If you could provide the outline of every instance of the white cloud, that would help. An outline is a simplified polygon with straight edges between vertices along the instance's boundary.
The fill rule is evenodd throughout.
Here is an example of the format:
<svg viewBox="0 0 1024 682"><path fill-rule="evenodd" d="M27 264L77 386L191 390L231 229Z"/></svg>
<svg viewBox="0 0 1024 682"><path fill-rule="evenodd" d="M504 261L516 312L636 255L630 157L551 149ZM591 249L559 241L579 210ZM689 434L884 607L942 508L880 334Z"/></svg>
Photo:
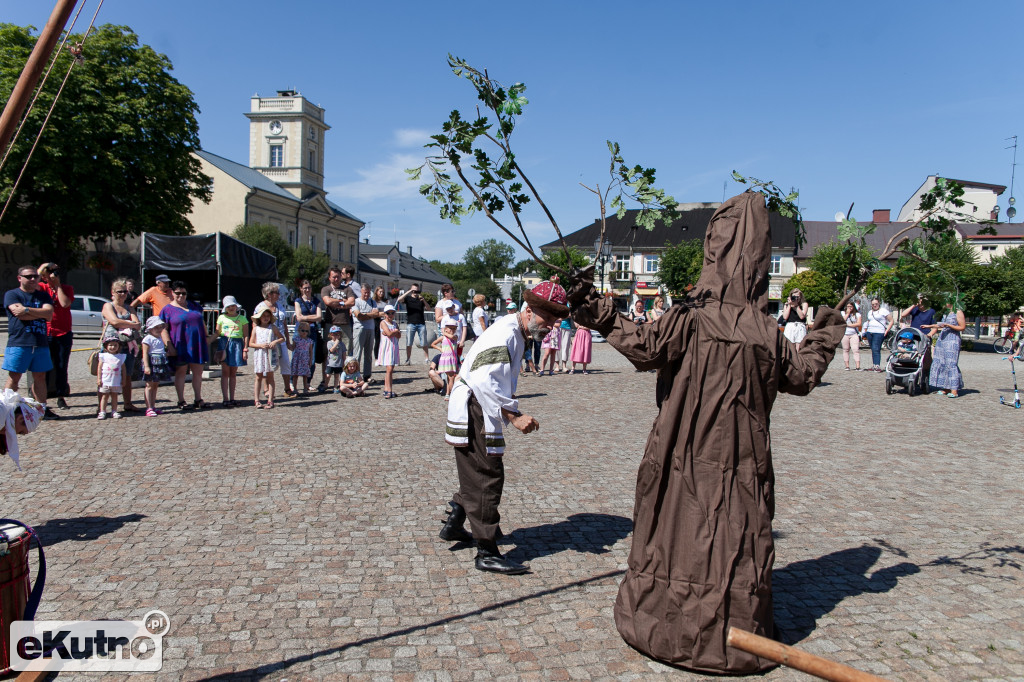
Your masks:
<svg viewBox="0 0 1024 682"><path fill-rule="evenodd" d="M395 131L394 136L394 143L398 148L421 147L430 142L430 132L425 130L411 129L400 129Z"/></svg>
<svg viewBox="0 0 1024 682"><path fill-rule="evenodd" d="M333 187L328 190L336 194L339 201L352 200L363 202L386 200L404 199L418 196L418 187L420 183L410 181L405 169L420 166L423 162L423 156L409 154L393 154L387 161L379 163L368 169L357 169L356 173L360 176L358 180Z"/></svg>

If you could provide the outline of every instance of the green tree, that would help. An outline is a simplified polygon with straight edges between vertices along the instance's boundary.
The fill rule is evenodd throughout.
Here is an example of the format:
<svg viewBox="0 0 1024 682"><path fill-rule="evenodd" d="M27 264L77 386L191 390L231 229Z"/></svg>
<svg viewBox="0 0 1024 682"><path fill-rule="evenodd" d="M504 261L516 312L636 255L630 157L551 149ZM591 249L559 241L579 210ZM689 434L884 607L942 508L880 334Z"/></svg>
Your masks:
<svg viewBox="0 0 1024 682"><path fill-rule="evenodd" d="M858 242L842 242L834 240L816 247L808 263L810 269L824 276L828 279L836 294L836 301L840 298L847 283L847 277L856 272L867 272L869 276L878 268L878 262L869 246Z"/></svg>
<svg viewBox="0 0 1024 682"><path fill-rule="evenodd" d="M456 292L456 296L459 300L463 301L466 307L470 307L472 297L468 295L468 290L472 289L477 294L483 294L488 300L492 302L501 295L500 289L495 282L488 277L482 278L463 280L452 282Z"/></svg>
<svg viewBox="0 0 1024 682"><path fill-rule="evenodd" d="M304 273L304 278L309 280L313 286L314 292L318 292L326 280L327 271L330 266L330 259L327 254L315 251L307 245L302 245L295 249L285 270L279 270L279 275L284 283L291 285L300 278L300 267Z"/></svg>
<svg viewBox="0 0 1024 682"><path fill-rule="evenodd" d="M504 276L510 269L515 257L515 250L511 245L492 239L485 239L482 243L468 248L463 256L463 263L469 276L474 279Z"/></svg>
<svg viewBox="0 0 1024 682"><path fill-rule="evenodd" d="M552 251L545 254L543 261L537 264L536 271L542 279L547 279L554 275L568 272L573 266L582 268L587 266L590 262L587 256L575 246L570 246L567 251Z"/></svg>
<svg viewBox="0 0 1024 682"><path fill-rule="evenodd" d="M516 262L512 267L509 274L516 276L520 276L532 270L535 266L535 262L531 259L524 259Z"/></svg>
<svg viewBox="0 0 1024 682"><path fill-rule="evenodd" d="M1007 272L1009 283L1007 295L1010 301L1009 306L999 314L1005 314L1024 306L1024 246L1009 248L1002 256L994 257L991 262L991 266Z"/></svg>
<svg viewBox="0 0 1024 682"><path fill-rule="evenodd" d="M510 292L510 297L512 301L516 303L517 307L523 299L523 293L526 288L521 282L517 282L512 285Z"/></svg>
<svg viewBox="0 0 1024 682"><path fill-rule="evenodd" d="M290 271L294 250L281 235L277 227L262 223L255 223L250 225L238 225L232 233L233 237L245 243L262 250L276 257L279 277L285 277Z"/></svg>
<svg viewBox="0 0 1024 682"><path fill-rule="evenodd" d="M805 270L794 275L788 279L783 288L783 298L786 299L794 288L799 288L809 306L817 307L823 305L834 306L838 296L832 289L830 280L826 276L812 270Z"/></svg>
<svg viewBox="0 0 1024 682"><path fill-rule="evenodd" d="M454 282L458 280L465 280L470 278L470 274L463 263L457 263L443 262L436 260L431 260L428 263L433 270L446 277Z"/></svg>
<svg viewBox="0 0 1024 682"><path fill-rule="evenodd" d="M703 240L697 239L683 241L675 246L668 241L661 257L656 281L666 287L668 291L674 295L682 294L698 280L702 271L704 256L704 247Z"/></svg>
<svg viewBox="0 0 1024 682"><path fill-rule="evenodd" d="M209 201L211 179L201 172L200 160L191 153L200 148L196 115L199 109L190 90L171 76L171 61L140 42L128 27L105 25L96 29L84 42L83 61L75 65L23 176L0 229L21 243L30 244L64 267L77 263L88 240L111 237L124 238L146 231L184 235L193 231L187 218L194 201ZM16 179L73 58L66 50L55 55L55 65L0 174L0 204L11 195ZM36 41L30 28L0 23L0 93L10 93ZM82 41L82 35L71 35L69 45Z"/></svg>

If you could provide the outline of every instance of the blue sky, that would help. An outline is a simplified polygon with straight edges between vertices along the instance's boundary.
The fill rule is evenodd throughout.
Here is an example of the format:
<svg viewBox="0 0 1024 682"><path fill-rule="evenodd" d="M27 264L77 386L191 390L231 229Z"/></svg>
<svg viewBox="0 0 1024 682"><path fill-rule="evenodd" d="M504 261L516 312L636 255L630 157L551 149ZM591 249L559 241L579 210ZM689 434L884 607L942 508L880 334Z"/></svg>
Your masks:
<svg viewBox="0 0 1024 682"><path fill-rule="evenodd" d="M105 0L98 22L130 25L144 42L170 57L176 77L193 90L200 108L200 133L204 149L246 164L248 157L248 97L293 87L327 110L326 185L330 198L371 224L362 232L376 244L397 240L422 257L458 261L467 247L501 233L480 215L456 227L441 221L401 170L422 160L422 145L455 107L469 113L476 103L470 84L453 76L444 61L450 51L504 82L524 81L530 102L514 137L520 161L566 233L587 225L599 215L596 199L579 185L607 182L607 138L620 142L627 163L656 167L659 184L680 201L719 201L742 190L729 179L731 169L799 189L805 219L828 220L855 202L854 217L869 219L874 208L898 209L930 173L1009 186L1012 156L1007 137L1024 132L1018 37L1024 26L1024 3L1014 0L975 3L951 2L558 2L474 3L175 0ZM54 4L49 0L0 0L0 20L42 27ZM554 240L554 233L534 206L526 222L534 244ZM81 20L87 22L98 0L89 0Z"/></svg>

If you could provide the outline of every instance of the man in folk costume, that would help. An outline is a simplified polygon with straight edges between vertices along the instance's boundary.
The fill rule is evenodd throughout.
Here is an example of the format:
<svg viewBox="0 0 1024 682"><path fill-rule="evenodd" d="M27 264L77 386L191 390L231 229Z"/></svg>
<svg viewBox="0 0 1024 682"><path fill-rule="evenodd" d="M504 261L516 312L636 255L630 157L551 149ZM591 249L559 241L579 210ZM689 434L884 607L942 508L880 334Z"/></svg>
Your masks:
<svg viewBox="0 0 1024 682"><path fill-rule="evenodd" d="M771 251L768 213L762 194L748 192L731 199L717 210L707 228L703 272L684 304L671 307L656 323L638 325L616 313L614 304L593 289L592 270L576 276L569 295L573 320L604 335L638 370L658 369L657 396L659 411L638 471L632 546L614 609L615 625L626 642L650 657L694 670L718 673L754 673L775 666L772 662L726 645L729 626L773 637L772 591L774 487L768 416L779 391L804 396L819 383L844 333L844 321L836 311L821 307L812 328L799 348L787 341L767 312L768 271Z"/></svg>
<svg viewBox="0 0 1024 682"><path fill-rule="evenodd" d="M454 446L460 487L450 503L448 518L439 535L446 541L475 541L478 549L475 565L479 570L512 575L528 572L529 567L509 560L499 552L496 542L499 536L499 508L504 482L504 424L509 423L525 434L540 428L537 419L519 411L518 402L514 397L527 334L539 344L560 319L568 315L565 290L555 282L544 282L523 294L527 304L521 312L500 318L475 341L456 379L449 401L445 441ZM465 530L464 523L468 518L473 535Z"/></svg>

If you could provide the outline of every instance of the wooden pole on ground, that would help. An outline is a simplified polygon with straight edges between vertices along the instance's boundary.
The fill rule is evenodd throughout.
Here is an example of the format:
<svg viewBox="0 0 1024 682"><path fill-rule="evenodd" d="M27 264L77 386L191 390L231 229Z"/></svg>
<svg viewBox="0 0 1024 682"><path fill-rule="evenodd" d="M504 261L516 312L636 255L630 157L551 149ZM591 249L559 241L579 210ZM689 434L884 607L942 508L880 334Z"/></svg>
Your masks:
<svg viewBox="0 0 1024 682"><path fill-rule="evenodd" d="M74 8L78 0L58 0L28 59L18 80L0 116L0 157L6 150L9 142L25 110L33 91Z"/></svg>
<svg viewBox="0 0 1024 682"><path fill-rule="evenodd" d="M831 682L887 682L884 678L860 671L853 668L803 651L779 642L730 626L727 637L727 645L801 671Z"/></svg>

